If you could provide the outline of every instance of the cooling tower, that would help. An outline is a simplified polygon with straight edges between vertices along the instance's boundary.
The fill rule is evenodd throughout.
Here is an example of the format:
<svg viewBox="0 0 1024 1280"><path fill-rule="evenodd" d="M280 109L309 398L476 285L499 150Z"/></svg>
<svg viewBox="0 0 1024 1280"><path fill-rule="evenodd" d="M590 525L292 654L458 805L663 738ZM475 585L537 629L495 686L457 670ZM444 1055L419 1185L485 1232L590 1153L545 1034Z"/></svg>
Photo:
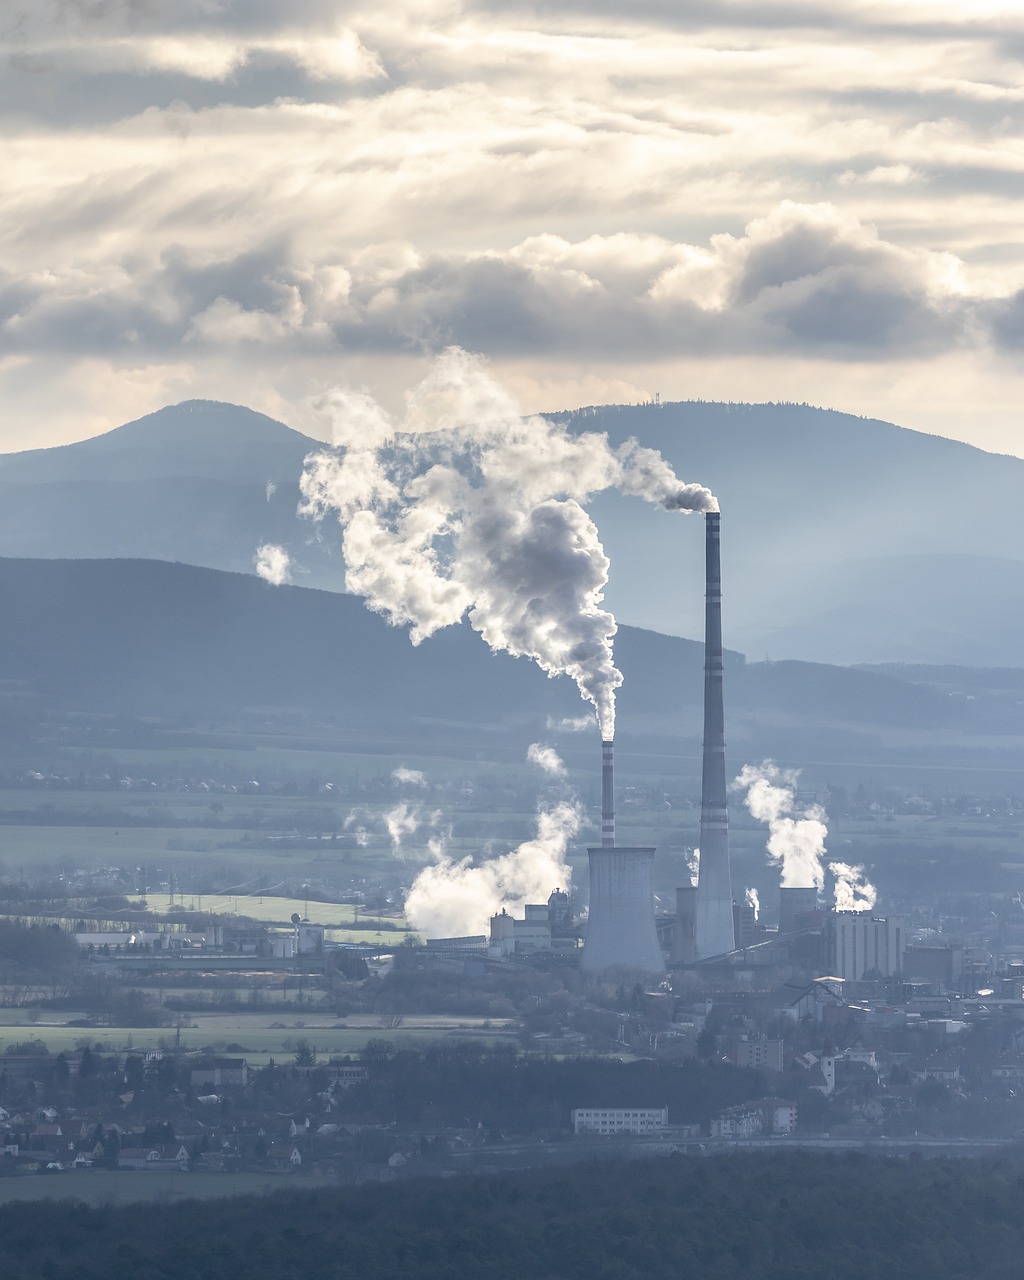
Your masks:
<svg viewBox="0 0 1024 1280"><path fill-rule="evenodd" d="M585 942L580 961L581 970L593 973L621 967L653 974L664 974L665 966L656 932L653 889L654 847L615 847L613 744L605 739L602 744L602 846L588 849L590 877L590 903Z"/></svg>
<svg viewBox="0 0 1024 1280"><path fill-rule="evenodd" d="M700 851L696 917L696 949L698 958L703 959L732 951L735 946L730 872L725 755L721 603L720 513L710 511L706 516L706 588L704 724Z"/></svg>
<svg viewBox="0 0 1024 1280"><path fill-rule="evenodd" d="M615 847L601 846L588 849L590 876L590 904L585 943L580 962L580 969L593 973L620 967L661 975L666 971L656 932L653 891L653 865L655 851L653 847Z"/></svg>

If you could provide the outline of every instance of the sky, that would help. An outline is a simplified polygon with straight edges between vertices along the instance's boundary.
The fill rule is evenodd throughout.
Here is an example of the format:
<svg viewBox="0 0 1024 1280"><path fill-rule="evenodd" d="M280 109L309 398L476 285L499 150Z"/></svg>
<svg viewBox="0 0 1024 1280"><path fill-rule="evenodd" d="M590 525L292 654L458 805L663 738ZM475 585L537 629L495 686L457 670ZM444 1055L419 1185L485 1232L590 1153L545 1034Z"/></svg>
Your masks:
<svg viewBox="0 0 1024 1280"><path fill-rule="evenodd" d="M195 397L241 402L316 434L316 399L334 384L362 388L395 409L434 353L454 344L481 354L529 412L654 398L811 402L1024 456L1020 414L1024 336L1024 3L822 0L387 0L4 0L0 15L0 451L86 438L169 403Z"/></svg>

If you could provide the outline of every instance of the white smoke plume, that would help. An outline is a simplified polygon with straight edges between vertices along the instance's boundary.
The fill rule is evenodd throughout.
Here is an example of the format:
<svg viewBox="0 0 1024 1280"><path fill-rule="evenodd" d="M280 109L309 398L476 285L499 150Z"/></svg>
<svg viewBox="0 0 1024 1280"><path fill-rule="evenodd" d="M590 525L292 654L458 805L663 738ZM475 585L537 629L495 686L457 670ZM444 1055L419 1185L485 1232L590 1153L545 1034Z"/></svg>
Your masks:
<svg viewBox="0 0 1024 1280"><path fill-rule="evenodd" d="M278 545L268 543L260 546L257 550L255 558L256 573L265 581L276 586L285 585L290 579L290 557L287 551Z"/></svg>
<svg viewBox="0 0 1024 1280"><path fill-rule="evenodd" d="M428 845L435 861L418 874L406 898L405 911L409 924L434 936L475 934L486 928L488 920L502 907L516 915L528 902L546 901L554 887L570 884L571 872L565 860L568 842L579 830L583 816L577 798L573 794L551 806L539 809L535 837L507 854L473 866L472 858L454 859L447 854L443 841L433 839ZM527 759L550 776L564 777L565 765L553 749L534 742L528 749Z"/></svg>
<svg viewBox="0 0 1024 1280"><path fill-rule="evenodd" d="M405 766L400 766L392 771L391 777L394 782L400 785L406 785L421 788L425 788L427 784L426 776L422 771L409 768Z"/></svg>
<svg viewBox="0 0 1024 1280"><path fill-rule="evenodd" d="M434 862L420 871L406 897L405 912L409 925L432 936L467 936L486 932L489 919L503 907L512 914L520 914L528 902L545 902L555 887L568 885L571 874L565 859L568 842L579 830L582 818L577 802L563 799L552 808L538 811L535 836L509 853L474 866L471 857L456 860L448 855L441 840L429 842Z"/></svg>
<svg viewBox="0 0 1024 1280"><path fill-rule="evenodd" d="M547 717L546 726L549 732L576 733L589 731L594 727L595 721L593 715L585 715L580 717L562 718Z"/></svg>
<svg viewBox="0 0 1024 1280"><path fill-rule="evenodd" d="M836 909L842 911L869 911L874 907L877 900L877 889L866 879L863 866L854 866L840 862L829 862L828 869L835 879L834 897Z"/></svg>
<svg viewBox="0 0 1024 1280"><path fill-rule="evenodd" d="M538 416L524 417L514 399L489 376L482 359L453 347L437 358L424 380L408 393L405 417L396 425L369 396L338 390L320 400L317 407L331 419L336 448L309 455L301 481L303 512L319 520L334 512L342 525L347 588L395 625L409 625L413 644L466 617L492 649L532 658L548 675L569 674L596 710L603 738L614 736L614 694L622 679L611 656L616 620L601 605L610 567L595 526L582 505L595 493L613 486L673 510L717 511L717 501L707 488L680 483L658 454L631 441L614 451L603 433L574 435Z"/></svg>
<svg viewBox="0 0 1024 1280"><path fill-rule="evenodd" d="M686 861L691 887L697 887L699 882L700 854L700 848L695 848L687 852Z"/></svg>
<svg viewBox="0 0 1024 1280"><path fill-rule="evenodd" d="M527 760L552 777L561 778L565 776L566 771L564 763L558 754L553 748L537 743L533 743L528 747Z"/></svg>
<svg viewBox="0 0 1024 1280"><path fill-rule="evenodd" d="M756 888L747 888L745 891L745 901L753 910L755 920L758 920L760 916L760 904L758 892Z"/></svg>
<svg viewBox="0 0 1024 1280"><path fill-rule="evenodd" d="M746 765L732 784L732 788L744 793L745 805L753 817L769 825L767 848L770 863L781 867L781 883L783 887L824 887L824 874L822 864L827 833L824 810L815 804L798 809L795 798L795 788L800 771L783 769L766 759L760 766Z"/></svg>
<svg viewBox="0 0 1024 1280"><path fill-rule="evenodd" d="M277 490L277 486L275 482L272 481L268 481L265 486L265 494L267 502L269 502Z"/></svg>
<svg viewBox="0 0 1024 1280"><path fill-rule="evenodd" d="M407 838L422 830L436 831L442 820L442 810L427 811L422 805L403 801L382 814L364 807L352 810L344 819L343 830L354 832L358 846L363 847L368 845L372 835L388 836L395 851L400 850Z"/></svg>

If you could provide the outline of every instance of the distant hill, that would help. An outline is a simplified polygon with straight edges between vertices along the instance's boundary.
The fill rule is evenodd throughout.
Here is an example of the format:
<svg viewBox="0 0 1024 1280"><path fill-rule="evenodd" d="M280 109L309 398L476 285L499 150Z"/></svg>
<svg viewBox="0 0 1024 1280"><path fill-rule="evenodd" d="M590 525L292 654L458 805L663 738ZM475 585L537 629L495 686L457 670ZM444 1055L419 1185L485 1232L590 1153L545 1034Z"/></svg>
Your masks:
<svg viewBox="0 0 1024 1280"><path fill-rule="evenodd" d="M631 435L663 451L683 477L710 484L722 503L726 641L753 657L848 663L906 662L1014 666L1024 651L1024 462L880 422L803 406L684 403L603 408L557 414L572 430L605 430L617 444ZM76 445L0 456L0 556L55 558L146 557L252 574L256 547L268 540L288 547L299 584L339 591L344 580L336 525L319 530L295 515L303 458L319 443L247 408L190 400ZM622 622L697 639L702 633L702 522L652 509L637 500L606 493L591 506L613 564L607 600Z"/></svg>
<svg viewBox="0 0 1024 1280"><path fill-rule="evenodd" d="M722 500L724 622L729 643L753 657L796 658L843 663L903 661L1016 666L1024 648L1024 461L881 422L799 405L682 404L603 408L555 416L575 430L606 430L614 444L633 436L662 451L682 477L708 484ZM686 518L666 514L616 494L605 494L591 506L614 567L607 599L618 617L674 634L700 635L701 565Z"/></svg>
<svg viewBox="0 0 1024 1280"><path fill-rule="evenodd" d="M6 690L22 690L54 707L145 716L220 717L271 709L297 709L333 720L402 724L435 721L464 726L470 736L517 724L535 735L551 716L579 716L585 708L568 678L547 679L532 662L494 653L465 625L445 630L417 647L350 596L296 587L273 588L250 576L151 561L49 561L0 559L0 680ZM952 699L946 687L931 688L893 673L792 662L747 665L738 653L727 654L727 707L731 734L748 740L766 725L798 726L802 732L893 728L985 733L992 708L986 698ZM627 735L700 736L704 647L695 642L623 626L616 640L616 658L626 677L619 701L620 731ZM1018 706L1007 723L1005 699L996 699L999 732L1024 732L1024 709Z"/></svg>

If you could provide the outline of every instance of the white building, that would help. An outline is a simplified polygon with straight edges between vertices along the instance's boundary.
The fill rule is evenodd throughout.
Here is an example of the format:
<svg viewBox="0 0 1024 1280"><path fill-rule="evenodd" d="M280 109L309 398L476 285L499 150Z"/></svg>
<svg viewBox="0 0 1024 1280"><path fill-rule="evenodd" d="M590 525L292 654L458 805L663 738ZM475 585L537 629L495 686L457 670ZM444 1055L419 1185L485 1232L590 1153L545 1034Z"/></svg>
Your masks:
<svg viewBox="0 0 1024 1280"><path fill-rule="evenodd" d="M548 904L526 904L523 919L518 921L504 910L490 919L490 934L488 953L492 959L503 959L513 955L550 949L552 939Z"/></svg>
<svg viewBox="0 0 1024 1280"><path fill-rule="evenodd" d="M570 1113L575 1134L589 1132L604 1135L624 1134L641 1135L658 1132L668 1125L668 1108L576 1108Z"/></svg>
<svg viewBox="0 0 1024 1280"><path fill-rule="evenodd" d="M855 981L863 979L869 973L888 978L903 971L906 929L904 916L875 918L868 912L836 911L831 918L832 935L836 975L842 978Z"/></svg>

